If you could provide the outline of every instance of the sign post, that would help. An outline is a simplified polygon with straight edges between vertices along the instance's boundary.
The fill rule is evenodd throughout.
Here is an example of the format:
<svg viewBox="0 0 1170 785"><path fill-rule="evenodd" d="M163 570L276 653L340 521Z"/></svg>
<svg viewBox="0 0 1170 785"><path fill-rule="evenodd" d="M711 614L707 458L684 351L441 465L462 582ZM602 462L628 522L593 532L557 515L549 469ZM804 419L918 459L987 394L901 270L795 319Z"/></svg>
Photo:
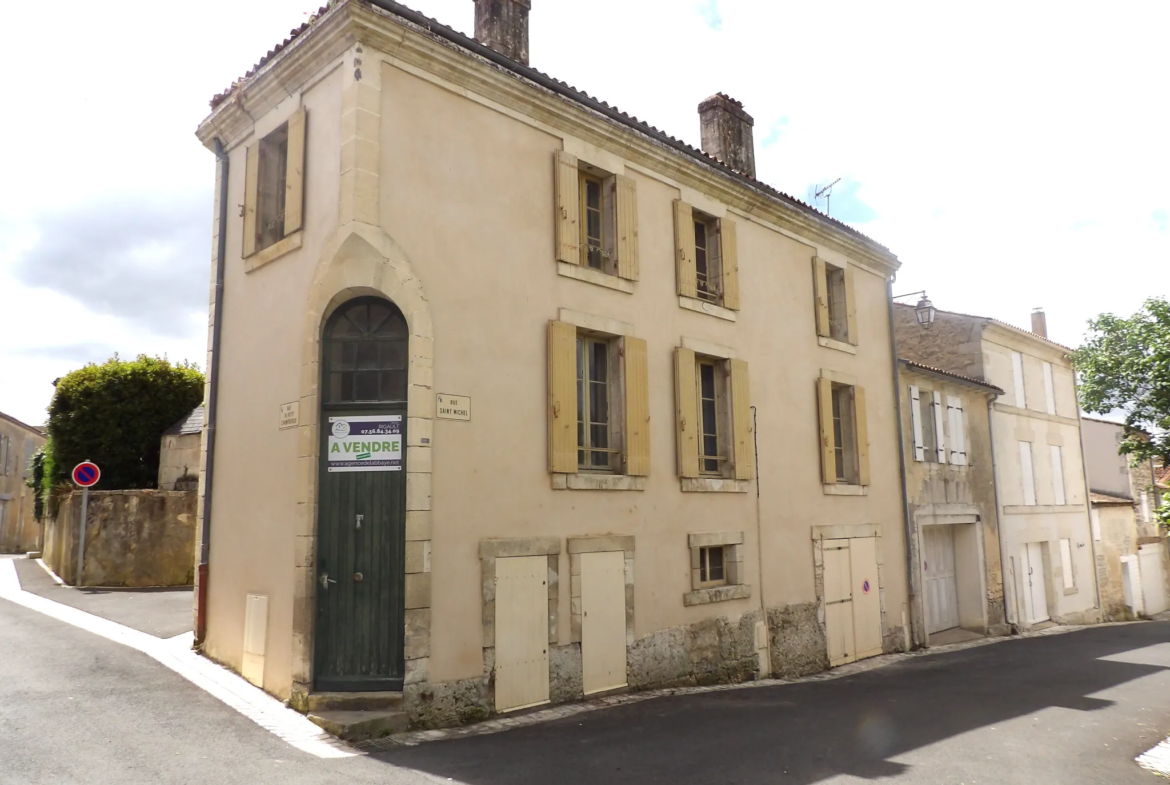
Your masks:
<svg viewBox="0 0 1170 785"><path fill-rule="evenodd" d="M88 504L89 488L97 483L100 478L100 468L91 461L84 461L73 468L72 477L74 483L83 489L80 523L76 585L81 587L82 583Z"/></svg>

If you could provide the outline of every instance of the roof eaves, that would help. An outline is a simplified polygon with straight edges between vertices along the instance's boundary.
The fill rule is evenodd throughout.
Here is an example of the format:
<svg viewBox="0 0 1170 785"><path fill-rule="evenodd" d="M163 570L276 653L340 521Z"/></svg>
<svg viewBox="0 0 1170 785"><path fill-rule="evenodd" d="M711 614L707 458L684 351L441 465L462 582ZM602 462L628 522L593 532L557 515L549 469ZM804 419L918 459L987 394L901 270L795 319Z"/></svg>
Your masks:
<svg viewBox="0 0 1170 785"><path fill-rule="evenodd" d="M10 415L0 412L0 418L25 429L39 436L46 436L44 426L37 426L28 424Z"/></svg>
<svg viewBox="0 0 1170 785"><path fill-rule="evenodd" d="M978 379L924 364L904 358L899 358L899 362L913 369L945 377L973 386L981 388L987 392L991 392L997 395L1002 395L1006 392L998 387Z"/></svg>

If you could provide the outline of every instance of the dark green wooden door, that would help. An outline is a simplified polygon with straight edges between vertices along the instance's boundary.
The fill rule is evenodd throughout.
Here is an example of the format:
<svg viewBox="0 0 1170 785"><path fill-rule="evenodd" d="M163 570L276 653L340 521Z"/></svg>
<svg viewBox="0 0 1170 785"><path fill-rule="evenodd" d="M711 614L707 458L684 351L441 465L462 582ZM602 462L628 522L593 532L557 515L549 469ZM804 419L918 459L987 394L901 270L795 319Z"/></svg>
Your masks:
<svg viewBox="0 0 1170 785"><path fill-rule="evenodd" d="M328 321L324 335L318 516L314 683L318 691L402 690L404 672L404 584L406 441L406 376L408 331L401 313L390 302L375 298L359 298L343 305Z"/></svg>

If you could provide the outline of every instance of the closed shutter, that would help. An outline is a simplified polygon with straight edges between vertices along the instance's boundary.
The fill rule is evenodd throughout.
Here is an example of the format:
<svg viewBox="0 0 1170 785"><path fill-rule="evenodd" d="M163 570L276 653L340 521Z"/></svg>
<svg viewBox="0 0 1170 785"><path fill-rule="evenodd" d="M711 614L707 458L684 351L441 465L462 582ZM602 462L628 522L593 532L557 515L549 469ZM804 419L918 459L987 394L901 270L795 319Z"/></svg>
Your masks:
<svg viewBox="0 0 1170 785"><path fill-rule="evenodd" d="M948 395L948 412L950 424L951 440L951 464L960 466L967 465L967 459L965 441L965 432L962 402L958 397Z"/></svg>
<svg viewBox="0 0 1170 785"><path fill-rule="evenodd" d="M697 273L695 253L695 236L692 207L681 200L675 200L675 229L676 261L678 281L678 294L697 299Z"/></svg>
<svg viewBox="0 0 1170 785"><path fill-rule="evenodd" d="M1034 474L1030 442L1020 441L1019 445L1023 502L1027 507L1036 505Z"/></svg>
<svg viewBox="0 0 1170 785"><path fill-rule="evenodd" d="M1023 359L1022 353L1012 351L1013 371L1013 376L1015 392L1015 406L1019 408L1026 408L1027 406Z"/></svg>
<svg viewBox="0 0 1170 785"><path fill-rule="evenodd" d="M1050 445L1050 453L1052 465L1052 470L1054 493L1054 501L1056 505L1062 506L1067 503L1064 477L1063 472L1063 463L1061 446L1055 445Z"/></svg>
<svg viewBox="0 0 1170 785"><path fill-rule="evenodd" d="M302 108L291 116L288 122L285 207L284 233L287 236L301 229L303 223L304 171L306 144L306 111Z"/></svg>
<svg viewBox="0 0 1170 785"><path fill-rule="evenodd" d="M847 321L848 343L856 346L859 342L859 334L857 322L857 309L854 285L854 267L850 265L844 268L845 301Z"/></svg>
<svg viewBox="0 0 1170 785"><path fill-rule="evenodd" d="M1054 415L1057 413L1054 392L1053 365L1048 362L1044 362L1043 367L1044 380L1046 400L1046 409L1048 414Z"/></svg>
<svg viewBox="0 0 1170 785"><path fill-rule="evenodd" d="M870 467L868 433L866 396L864 387L854 386L855 421L856 431L859 484L863 486L870 486Z"/></svg>
<svg viewBox="0 0 1170 785"><path fill-rule="evenodd" d="M833 484L837 483L834 441L834 426L832 408L832 382L826 378L819 378L817 382L817 386L820 428L820 441L822 476L823 484Z"/></svg>
<svg viewBox="0 0 1170 785"><path fill-rule="evenodd" d="M558 473L575 473L578 469L576 422L577 415L576 384L576 326L565 322L550 321L548 333L549 461L550 471Z"/></svg>
<svg viewBox="0 0 1170 785"><path fill-rule="evenodd" d="M749 373L747 362L733 358L730 362L731 374L731 404L732 415L734 475L737 480L750 480L754 478L754 445L752 433Z"/></svg>
<svg viewBox="0 0 1170 785"><path fill-rule="evenodd" d="M921 416L919 388L915 385L910 385L909 389L914 455L914 460L920 462L925 461L925 452L922 421Z"/></svg>
<svg viewBox="0 0 1170 785"><path fill-rule="evenodd" d="M699 477L698 443L697 439L698 423L698 406L696 388L696 364L695 353L691 350L679 347L675 351L676 428L677 434L678 472L680 477Z"/></svg>
<svg viewBox="0 0 1170 785"><path fill-rule="evenodd" d="M579 205L580 196L579 191L578 158L563 151L557 151L554 156L555 224L556 257L558 261L574 264L580 264Z"/></svg>
<svg viewBox="0 0 1170 785"><path fill-rule="evenodd" d="M829 337L831 333L828 288L826 264L824 260L814 256L813 261L816 327L817 336Z"/></svg>
<svg viewBox="0 0 1170 785"><path fill-rule="evenodd" d="M625 410L624 414L626 461L626 474L636 476L648 476L650 472L650 455L647 345L645 340L628 336L623 338Z"/></svg>
<svg viewBox="0 0 1170 785"><path fill-rule="evenodd" d="M937 391L933 391L932 409L935 423L935 432L937 455L937 461L942 464L947 463L944 430L944 418L941 394Z"/></svg>
<svg viewBox="0 0 1170 785"><path fill-rule="evenodd" d="M246 148L243 238L242 256L249 257L256 252L256 214L258 198L259 150L259 144L254 144ZM225 229L220 226L220 232Z"/></svg>
<svg viewBox="0 0 1170 785"><path fill-rule="evenodd" d="M617 246L617 268L619 277L630 280L638 280L640 272L639 263L638 222L636 181L631 178L619 175L616 178Z"/></svg>
<svg viewBox="0 0 1170 785"><path fill-rule="evenodd" d="M724 218L719 220L722 263L723 307L734 310L740 310L740 291L738 269L738 249L737 228L735 223L728 219Z"/></svg>

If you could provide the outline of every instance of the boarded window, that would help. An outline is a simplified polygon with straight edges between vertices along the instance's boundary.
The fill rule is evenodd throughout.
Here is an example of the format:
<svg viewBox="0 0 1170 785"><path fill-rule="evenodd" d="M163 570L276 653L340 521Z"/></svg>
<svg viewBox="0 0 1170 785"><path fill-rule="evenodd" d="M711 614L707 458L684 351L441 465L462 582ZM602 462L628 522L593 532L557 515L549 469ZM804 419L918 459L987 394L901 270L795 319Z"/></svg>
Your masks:
<svg viewBox="0 0 1170 785"><path fill-rule="evenodd" d="M1074 589L1076 585L1074 572L1071 545L1070 539L1060 539L1061 562L1063 577L1063 588L1067 590Z"/></svg>
<svg viewBox="0 0 1170 785"><path fill-rule="evenodd" d="M1022 489L1024 505L1031 506L1036 505L1034 470L1032 456L1031 442L1019 441L1019 448Z"/></svg>
<svg viewBox="0 0 1170 785"><path fill-rule="evenodd" d="M1063 506L1067 503L1065 483L1063 469L1063 460L1061 447L1057 445L1050 445L1050 451L1052 466L1052 471L1054 495L1054 504Z"/></svg>
<svg viewBox="0 0 1170 785"><path fill-rule="evenodd" d="M1015 397L1015 405L1019 408L1026 408L1027 404L1023 357L1021 353L1012 351L1013 377Z"/></svg>

